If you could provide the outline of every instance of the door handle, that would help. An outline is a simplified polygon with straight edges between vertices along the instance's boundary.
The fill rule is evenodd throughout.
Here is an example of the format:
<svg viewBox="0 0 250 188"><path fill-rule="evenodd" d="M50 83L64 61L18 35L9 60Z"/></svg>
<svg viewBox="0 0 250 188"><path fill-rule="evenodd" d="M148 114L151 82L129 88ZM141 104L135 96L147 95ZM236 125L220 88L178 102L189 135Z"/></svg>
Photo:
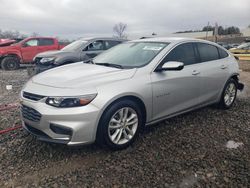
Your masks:
<svg viewBox="0 0 250 188"><path fill-rule="evenodd" d="M193 70L192 75L196 75L200 74L200 72L196 70Z"/></svg>
<svg viewBox="0 0 250 188"><path fill-rule="evenodd" d="M226 69L228 67L225 65L221 65L220 69L221 68L222 69Z"/></svg>

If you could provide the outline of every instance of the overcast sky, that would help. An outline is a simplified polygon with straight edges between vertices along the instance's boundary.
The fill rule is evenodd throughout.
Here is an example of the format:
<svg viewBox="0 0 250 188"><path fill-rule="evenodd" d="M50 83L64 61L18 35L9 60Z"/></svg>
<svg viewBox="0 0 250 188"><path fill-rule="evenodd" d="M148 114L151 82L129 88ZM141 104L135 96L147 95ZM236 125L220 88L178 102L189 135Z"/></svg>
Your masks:
<svg viewBox="0 0 250 188"><path fill-rule="evenodd" d="M0 29L5 30L17 30L21 32L29 34L35 32L45 36L58 36L64 38L68 38L72 39L80 37L93 36L113 36L113 25L119 22L127 23L128 27L127 33L130 39L139 36L149 35L154 32L158 34L170 33L182 30L191 30L200 29L207 24L208 20L212 25L217 21L219 25L228 26L234 25L245 29L250 23L250 0L0 0Z"/></svg>

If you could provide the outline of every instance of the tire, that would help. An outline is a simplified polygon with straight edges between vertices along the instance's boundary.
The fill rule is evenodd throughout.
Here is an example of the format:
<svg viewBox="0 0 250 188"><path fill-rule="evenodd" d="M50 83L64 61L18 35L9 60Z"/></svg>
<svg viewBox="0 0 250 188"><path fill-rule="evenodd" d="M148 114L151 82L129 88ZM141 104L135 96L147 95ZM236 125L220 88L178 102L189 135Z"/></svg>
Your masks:
<svg viewBox="0 0 250 188"><path fill-rule="evenodd" d="M232 78L228 80L225 85L223 90L219 104L219 107L222 109L227 109L231 108L234 103L235 100L237 95L237 81Z"/></svg>
<svg viewBox="0 0 250 188"><path fill-rule="evenodd" d="M103 146L104 145L113 150L119 150L124 149L131 145L136 139L143 125L143 118L141 110L139 106L136 102L129 100L123 100L116 102L106 109L103 114L100 120L97 131L97 135L96 139L98 144ZM126 121L124 121L126 117Z"/></svg>
<svg viewBox="0 0 250 188"><path fill-rule="evenodd" d="M8 56L4 58L1 63L1 68L4 70L14 70L18 69L20 65L19 62L18 58L16 57L10 56Z"/></svg>

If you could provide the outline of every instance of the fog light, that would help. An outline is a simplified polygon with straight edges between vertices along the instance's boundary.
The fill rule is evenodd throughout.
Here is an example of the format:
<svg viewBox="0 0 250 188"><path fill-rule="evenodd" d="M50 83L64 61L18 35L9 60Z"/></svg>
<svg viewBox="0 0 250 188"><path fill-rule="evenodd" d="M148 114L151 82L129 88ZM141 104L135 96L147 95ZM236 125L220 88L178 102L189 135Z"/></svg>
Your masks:
<svg viewBox="0 0 250 188"><path fill-rule="evenodd" d="M69 128L64 127L60 125L52 124L50 124L50 128L54 133L59 134L72 136L72 130Z"/></svg>

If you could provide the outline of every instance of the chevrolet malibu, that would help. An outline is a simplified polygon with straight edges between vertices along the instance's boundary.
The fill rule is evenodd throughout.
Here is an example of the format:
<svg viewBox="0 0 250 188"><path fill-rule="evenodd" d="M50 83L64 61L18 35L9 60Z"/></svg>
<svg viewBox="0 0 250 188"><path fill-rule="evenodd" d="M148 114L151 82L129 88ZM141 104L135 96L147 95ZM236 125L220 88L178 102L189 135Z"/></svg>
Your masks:
<svg viewBox="0 0 250 188"><path fill-rule="evenodd" d="M26 130L35 135L39 140L70 145L74 145L92 143L96 141L107 146L112 149L122 149L132 144L138 136L139 131L145 126L153 124L165 119L202 107L216 103L220 108L227 109L232 106L236 98L237 90L242 90L244 86L239 80L238 64L234 57L218 44L202 40L179 38L151 38L127 42L119 45L86 62L82 62L53 69L35 76L28 81L21 92L21 110L23 126Z"/></svg>

